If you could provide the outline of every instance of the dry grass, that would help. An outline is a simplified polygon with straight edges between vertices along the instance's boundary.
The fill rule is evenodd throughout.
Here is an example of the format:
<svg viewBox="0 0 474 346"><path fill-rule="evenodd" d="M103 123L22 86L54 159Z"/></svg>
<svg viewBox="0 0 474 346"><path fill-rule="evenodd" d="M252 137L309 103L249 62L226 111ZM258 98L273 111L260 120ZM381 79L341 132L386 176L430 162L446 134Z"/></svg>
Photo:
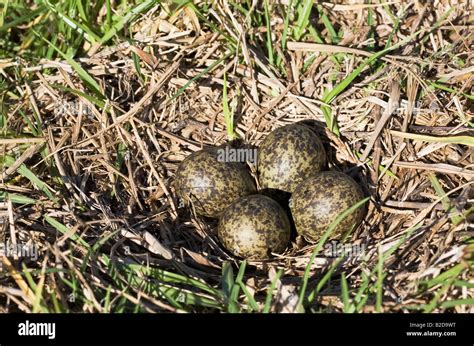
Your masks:
<svg viewBox="0 0 474 346"><path fill-rule="evenodd" d="M1 59L3 129L0 192L0 240L38 246L39 258L3 258L4 272L0 276L1 311L254 311L301 311L297 298L306 267L310 274L303 302L306 311L443 311L474 312L472 220L473 144L472 100L473 62L472 10L465 4L443 1L428 5L418 1L365 5L353 4L317 5L339 36L335 38L315 5L308 19L323 40L319 42L305 29L298 39L299 11L290 16L286 37L285 17L289 1L270 2L271 22L265 23L265 5L255 2L247 14L226 1L217 1L208 9L197 1L201 14L192 6L156 5L140 15L127 29L130 41L115 36L107 45L85 43L74 61L98 84L98 95L68 59ZM357 179L370 197L367 220L352 234L351 243L365 247L365 256L336 259L322 250L308 267L315 246L295 238L286 252L270 261L243 264L223 250L215 235L216 221L196 217L173 196L173 178L180 160L205 145L219 145L227 140L222 97L225 74L230 108L234 111L235 131L246 143L257 145L273 128L308 119L323 138L331 169L343 170ZM331 100L325 97L376 52L395 45L394 49L365 65ZM273 301L265 306L267 291L274 284ZM229 262L241 269L236 281ZM337 127L326 126L328 114Z"/></svg>

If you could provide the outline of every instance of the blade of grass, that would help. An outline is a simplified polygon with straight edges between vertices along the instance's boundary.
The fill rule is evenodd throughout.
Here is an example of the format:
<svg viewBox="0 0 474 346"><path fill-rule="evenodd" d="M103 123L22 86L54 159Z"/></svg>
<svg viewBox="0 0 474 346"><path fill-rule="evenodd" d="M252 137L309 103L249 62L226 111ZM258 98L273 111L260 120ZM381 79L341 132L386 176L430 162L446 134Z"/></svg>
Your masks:
<svg viewBox="0 0 474 346"><path fill-rule="evenodd" d="M266 35L267 47L269 62L269 64L273 66L274 64L274 54L272 42L271 31L270 12L268 0L264 0L264 7L266 26L267 30Z"/></svg>
<svg viewBox="0 0 474 346"><path fill-rule="evenodd" d="M130 24L136 17L142 13L144 13L150 9L156 2L156 0L148 0L141 2L125 14L121 16L120 20L119 20L108 30L106 32L100 40L100 44L102 45L106 43L119 32L124 28L126 24Z"/></svg>
<svg viewBox="0 0 474 346"><path fill-rule="evenodd" d="M66 87L62 85L56 84L50 84L50 86L56 89L69 93L71 93L77 96L85 98L87 100L102 110L107 112L108 114L110 111L108 107L107 108L105 102L91 95L85 93L79 90Z"/></svg>
<svg viewBox="0 0 474 346"><path fill-rule="evenodd" d="M432 300L426 305L425 306L423 312L426 313L430 313L438 307L439 300L440 300L442 296L446 293L451 286L455 278L452 278L445 282L442 286L436 293Z"/></svg>
<svg viewBox="0 0 474 346"><path fill-rule="evenodd" d="M56 7L47 0L43 0L46 5L50 11L54 13L69 26L79 34L79 35L84 37L88 41L92 44L94 44L100 40L100 37L97 35L89 28L85 25L78 22L59 10L60 7Z"/></svg>
<svg viewBox="0 0 474 346"><path fill-rule="evenodd" d="M308 25L309 21L309 17L312 9L313 1L314 0L304 0L303 4L299 6L298 6L297 10L298 14L298 18L295 30L294 31L294 38L299 41L303 34L305 29Z"/></svg>
<svg viewBox="0 0 474 346"><path fill-rule="evenodd" d="M464 299L458 299L446 301L441 302L440 307L443 308L451 308L455 307L459 305L466 306L474 306L474 298L468 298Z"/></svg>
<svg viewBox="0 0 474 346"><path fill-rule="evenodd" d="M298 305L302 305L303 303L308 283L311 266L320 250L321 250L326 241L337 226L342 220L364 204L370 199L367 197L357 203L340 214L330 225L317 244L314 250L306 267L303 277L299 296Z"/></svg>
<svg viewBox="0 0 474 346"><path fill-rule="evenodd" d="M231 302L232 301L236 303L231 306L229 304L229 308L233 308L228 310L228 312L233 313L239 312L238 303L238 298L241 286L239 283L242 282L243 277L245 272L246 264L246 260L242 261L236 278L231 291L230 298Z"/></svg>
<svg viewBox="0 0 474 346"><path fill-rule="evenodd" d="M111 0L106 0L106 31L109 31L112 27L113 23L112 22L112 15Z"/></svg>
<svg viewBox="0 0 474 346"><path fill-rule="evenodd" d="M401 20L405 15L405 10L399 17L395 17L392 13L388 5L384 5L385 11L391 16L394 23L393 28L390 33L385 44L385 49L389 48L391 46L394 35L395 36L399 29L400 25L402 21Z"/></svg>
<svg viewBox="0 0 474 346"><path fill-rule="evenodd" d="M4 24L4 20L8 11L8 8L9 0L5 0L3 1L2 2L2 7L0 11L0 26L1 28Z"/></svg>
<svg viewBox="0 0 474 346"><path fill-rule="evenodd" d="M53 290L50 294L51 299L50 300L52 301L53 307L55 313L64 313L68 312L62 304L60 304L56 296L56 292L54 291Z"/></svg>
<svg viewBox="0 0 474 346"><path fill-rule="evenodd" d="M81 273L83 273L84 274L87 268L89 261L93 256L93 255L98 253L99 249L120 232L120 230L117 230L112 232L104 237L100 238L87 252L87 253L82 262L80 269Z"/></svg>
<svg viewBox="0 0 474 346"><path fill-rule="evenodd" d="M433 173L428 173L428 177L430 181L432 186L436 192L439 198L440 197L446 196L446 194L443 189L441 185L436 177ZM441 202L444 208L447 213L451 213L455 208L448 197L444 197ZM458 215L451 215L450 218L453 224L457 225L465 219Z"/></svg>
<svg viewBox="0 0 474 346"><path fill-rule="evenodd" d="M6 31L12 28L16 27L22 23L29 22L33 22L32 18L35 17L40 14L45 12L46 8L43 4L37 8L29 12L28 12L21 16L1 26L0 27L0 33L4 31Z"/></svg>
<svg viewBox="0 0 474 346"><path fill-rule="evenodd" d="M321 5L317 5L317 7L320 17L323 22L324 25L331 37L331 39L332 43L336 44L340 42L340 39L337 34L333 26L328 17L325 13Z"/></svg>
<svg viewBox="0 0 474 346"><path fill-rule="evenodd" d="M109 313L111 312L111 286L108 286L106 292L104 299L104 312Z"/></svg>
<svg viewBox="0 0 474 346"><path fill-rule="evenodd" d="M381 252L381 248L379 245L378 251L379 249L379 254L376 268L377 274L377 279L375 284L376 292L376 300L375 311L377 312L381 312L382 310L383 288L383 281L385 277L385 274L383 270L384 261L384 257L382 253Z"/></svg>
<svg viewBox="0 0 474 346"><path fill-rule="evenodd" d="M374 22L373 15L374 17L373 10L370 6L369 8L367 8L368 13L367 14L367 24L369 28L368 37L369 39L373 41L368 46L369 50L373 50L374 49L375 41L374 43L375 37ZM368 4L371 4L373 2L370 0L368 2Z"/></svg>
<svg viewBox="0 0 474 346"><path fill-rule="evenodd" d="M60 233L65 235L69 235L69 238L78 244L88 249L90 248L90 245L76 234L71 232L71 230L67 227L55 219L47 215L42 216L46 222L56 229Z"/></svg>
<svg viewBox="0 0 474 346"><path fill-rule="evenodd" d="M179 96L195 81L212 70L218 65L234 54L234 52L232 51L223 57L219 59L214 62L201 72L192 78L182 87L169 99L168 98L167 103L169 103L173 101Z"/></svg>
<svg viewBox="0 0 474 346"><path fill-rule="evenodd" d="M456 144L460 144L468 146L474 147L474 137L470 136L438 136L440 137L433 136L402 132L393 130L390 130L391 134L401 138L417 140L428 142L437 143Z"/></svg>
<svg viewBox="0 0 474 346"><path fill-rule="evenodd" d="M40 179L30 170L29 170L25 164L21 164L15 171L23 177L27 179L32 183L34 187L43 192L49 199L55 203L58 203L58 199L54 196L50 190L49 186ZM5 166L10 167L15 164L15 159L10 156L3 156L3 162Z"/></svg>
<svg viewBox="0 0 474 346"><path fill-rule="evenodd" d="M138 56L135 52L132 52L132 57L134 65L137 75L142 82L146 81L145 80L145 78L141 71L140 60Z"/></svg>
<svg viewBox="0 0 474 346"><path fill-rule="evenodd" d="M460 274L466 267L461 262L448 270L445 271L433 278L428 280L420 281L420 285L426 286L426 288L430 288L434 286L442 283L453 278L457 278Z"/></svg>
<svg viewBox="0 0 474 346"><path fill-rule="evenodd" d="M349 293L347 281L345 277L345 273L341 273L341 292L343 304L344 306L343 310L346 314L347 313L353 312L353 306L350 301L349 297Z"/></svg>
<svg viewBox="0 0 474 346"><path fill-rule="evenodd" d="M365 305L369 297L369 296L366 292L368 291L370 282L370 276L368 275L363 271L362 270L361 276L362 282L354 298L354 302L358 304L354 307L356 312L360 312Z"/></svg>
<svg viewBox="0 0 474 346"><path fill-rule="evenodd" d="M19 110L19 112L25 122L33 135L34 136L40 136L40 132L33 124L30 120L24 113L23 111Z"/></svg>
<svg viewBox="0 0 474 346"><path fill-rule="evenodd" d="M461 92L457 90L441 84L439 83L432 82L428 82L430 86L431 87L451 93L455 94L459 94L468 99L472 101L473 99L474 101L474 95Z"/></svg>
<svg viewBox="0 0 474 346"><path fill-rule="evenodd" d="M227 261L222 264L222 279L221 277L222 291L224 292L226 305L227 305L227 312L238 312L237 302L232 299L232 292L235 285L234 278L233 270L232 266L230 262Z"/></svg>
<svg viewBox="0 0 474 346"><path fill-rule="evenodd" d="M100 87L96 81L88 74L86 70L83 69L81 65L68 55L64 53L56 46L51 42L45 38L39 33L33 30L37 37L41 39L56 51L61 57L67 61L76 72L79 76L84 82L95 94L101 98L105 98L104 97L101 92Z"/></svg>
<svg viewBox="0 0 474 346"><path fill-rule="evenodd" d="M44 285L42 284L37 285L27 267L22 262L22 272L30 288L33 293L34 299L32 306L32 312L35 313L41 312L45 313L49 312L45 304L44 305L44 300L42 294Z"/></svg>
<svg viewBox="0 0 474 346"><path fill-rule="evenodd" d="M208 18L191 0L187 0L182 3L179 7L187 6L194 11L198 18L204 22L210 28L211 32L219 33L231 47L234 52L237 48L237 41L226 31L221 29L221 27L212 22ZM207 2L203 2L200 4L204 7L207 7L206 11L209 11L209 5Z"/></svg>
<svg viewBox="0 0 474 346"><path fill-rule="evenodd" d="M396 44L380 51L376 52L366 59L353 71L331 90L326 91L321 101L326 104L321 107L328 128L338 136L340 135L337 123L332 113L332 111L329 105L333 102L336 97L340 94L351 84L353 80L359 76L366 66L370 65L379 58L387 53L404 45L409 42L425 29L421 29L407 37ZM452 9L446 13L435 25L432 29L433 31L442 21L452 10Z"/></svg>
<svg viewBox="0 0 474 346"><path fill-rule="evenodd" d="M399 179L392 171L388 169L388 165L386 168L385 166L380 164L378 167L378 169L380 172L380 176L385 173L391 177L397 180ZM366 161L366 163L369 167L373 167L371 158ZM359 152L355 151L352 152L359 158L363 157L361 156L363 155Z"/></svg>
<svg viewBox="0 0 474 346"><path fill-rule="evenodd" d="M338 267L344 258L344 254L340 257L339 257L334 261L318 283L315 289L309 294L307 299L309 303L313 302L316 296L323 288L326 284L331 278L334 272Z"/></svg>
<svg viewBox="0 0 474 346"><path fill-rule="evenodd" d="M258 307L257 303L254 298L245 285L243 281L245 270L246 264L247 266L247 261L243 260L240 266L239 272L236 279L235 278L235 283L239 285L241 290L244 292L245 296L247 299L251 311L258 311Z"/></svg>
<svg viewBox="0 0 474 346"><path fill-rule="evenodd" d="M224 80L223 87L223 113L225 121L228 139L230 141L234 140L237 137L234 131L234 115L232 111L230 110L228 101L227 92L227 80L226 73L224 73L223 80Z"/></svg>
<svg viewBox="0 0 474 346"><path fill-rule="evenodd" d="M273 295L273 293L276 287L276 285L280 278L284 270L280 269L279 269L271 283L270 287L268 288L264 306L262 313L268 313L270 312Z"/></svg>
<svg viewBox="0 0 474 346"><path fill-rule="evenodd" d="M149 276L160 281L167 282L167 283L186 284L192 286L219 298L224 298L223 292L213 288L209 286L205 283L195 279L171 272L160 269L137 264L127 264L127 268L128 267L138 273L142 276ZM109 259L104 255L102 255L102 258L107 265L111 265L110 259Z"/></svg>
<svg viewBox="0 0 474 346"><path fill-rule="evenodd" d="M284 22L284 26L281 39L281 43L282 51L285 51L286 49L286 44L288 36L289 27L289 23L291 11L293 3L293 0L289 0L289 1L285 17Z"/></svg>
<svg viewBox="0 0 474 346"><path fill-rule="evenodd" d="M12 203L17 204L25 205L41 203L41 202L29 197L19 194L9 193L4 191L0 191L0 201L4 201L8 199L10 199Z"/></svg>
<svg viewBox="0 0 474 346"><path fill-rule="evenodd" d="M381 246L378 247L379 252L377 264L370 274L371 277L376 271L377 277L375 285L376 293L376 312L381 312L382 308L383 296L383 281L386 275L385 272L387 268L384 268L385 262L408 238L414 231L421 227L421 223L417 223L419 224L414 225L407 229L406 233L400 239L400 240L391 247L384 253L381 252Z"/></svg>

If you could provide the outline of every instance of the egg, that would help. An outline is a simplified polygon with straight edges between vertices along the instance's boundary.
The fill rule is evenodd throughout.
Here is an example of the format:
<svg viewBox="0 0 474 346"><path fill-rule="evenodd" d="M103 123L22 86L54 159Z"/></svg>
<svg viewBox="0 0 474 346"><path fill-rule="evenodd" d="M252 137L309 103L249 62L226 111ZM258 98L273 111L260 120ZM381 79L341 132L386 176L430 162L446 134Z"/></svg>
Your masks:
<svg viewBox="0 0 474 346"><path fill-rule="evenodd" d="M212 147L195 152L182 161L177 170L174 183L176 194L184 201L193 205L197 214L203 216L216 218L233 202L240 197L248 195L256 192L256 187L255 182L245 164L238 162L227 162L219 159L219 149Z"/></svg>
<svg viewBox="0 0 474 346"><path fill-rule="evenodd" d="M283 209L277 202L266 196L256 194L242 197L229 206L223 213L219 221L218 228L218 238L225 248L234 255L242 258L259 260L269 258L272 253L280 253L284 251L288 245L290 237L290 223L288 217Z"/></svg>
<svg viewBox="0 0 474 346"><path fill-rule="evenodd" d="M258 170L258 178L262 189L266 189L277 190L288 193L292 193L298 184L320 172L324 167L326 163L326 154L321 141L317 134L307 127L299 124L292 124L277 129L270 133L262 142L259 147L257 168Z"/></svg>
<svg viewBox="0 0 474 346"><path fill-rule="evenodd" d="M299 184L292 195L290 203L290 207L297 232L307 240L316 242L325 233L329 226L336 218L340 214L364 198L363 192L358 184L349 176L341 172L331 171L324 171L310 178ZM356 210L341 221L335 229L330 238L337 238L358 224L364 219L365 212L362 207Z"/></svg>

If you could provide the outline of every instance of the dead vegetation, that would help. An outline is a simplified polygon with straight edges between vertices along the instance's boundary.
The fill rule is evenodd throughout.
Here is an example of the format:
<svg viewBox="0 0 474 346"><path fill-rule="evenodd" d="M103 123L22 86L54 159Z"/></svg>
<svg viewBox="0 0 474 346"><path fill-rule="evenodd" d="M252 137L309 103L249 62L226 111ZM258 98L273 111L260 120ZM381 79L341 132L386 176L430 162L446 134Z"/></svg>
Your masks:
<svg viewBox="0 0 474 346"><path fill-rule="evenodd" d="M2 311L266 311L353 311L443 311L472 312L474 300L472 273L473 124L472 120L473 42L472 29L473 13L467 3L447 1L370 4L315 4L305 22L303 1L216 3L155 4L126 28L130 40L117 36L106 45L83 43L83 54L73 60L40 58L32 60L6 58L1 61L3 127L0 193L1 242L37 246L38 257L3 258L4 271L0 275L0 295ZM256 146L271 129L293 122L307 121L320 133L329 154L329 167L352 175L370 196L367 218L346 243L364 248L363 256L333 257L326 246L315 253L315 246L293 237L288 251L268 262L244 263L226 253L215 236L216 221L196 217L173 196L173 178L179 161L204 145L220 145L228 139L223 111L223 78L227 78L227 98L234 115L235 133L245 142ZM267 291L274 299L266 305Z"/></svg>

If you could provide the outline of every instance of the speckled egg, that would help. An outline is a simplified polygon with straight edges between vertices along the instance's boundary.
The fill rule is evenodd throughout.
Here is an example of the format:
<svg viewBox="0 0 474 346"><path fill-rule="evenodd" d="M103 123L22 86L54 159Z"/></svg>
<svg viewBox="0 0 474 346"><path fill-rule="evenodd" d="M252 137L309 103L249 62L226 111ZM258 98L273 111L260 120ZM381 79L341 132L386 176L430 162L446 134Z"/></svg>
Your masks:
<svg viewBox="0 0 474 346"><path fill-rule="evenodd" d="M197 214L209 217L217 217L233 202L240 197L248 195L256 192L256 188L254 180L250 174L245 164L234 162L225 162L219 159L219 155L218 148L209 148L195 152L182 161L177 170L174 184L177 195L184 201L188 203L191 201L195 209Z"/></svg>
<svg viewBox="0 0 474 346"><path fill-rule="evenodd" d="M258 172L260 185L264 189L275 189L289 193L293 192L297 185L305 180L321 171L325 165L326 161L326 154L321 141L317 134L304 125L292 124L277 129L272 132L264 139L259 148L258 157Z"/></svg>
<svg viewBox="0 0 474 346"><path fill-rule="evenodd" d="M331 171L324 171L306 180L297 187L292 195L290 205L297 232L309 241L318 241L321 236L325 233L329 226L336 218L340 214L364 198L363 192L358 184L349 176L341 172ZM363 220L365 213L364 208L360 207L340 222L330 237L335 239L348 231L355 225L356 226Z"/></svg>
<svg viewBox="0 0 474 346"><path fill-rule="evenodd" d="M218 230L218 235L219 239L226 249L236 256L248 259L264 259L269 258L271 253L279 253L283 252L289 243L290 235L290 224L286 213L278 203L270 198L262 195L250 195L241 198L235 202L224 211L219 221Z"/></svg>

